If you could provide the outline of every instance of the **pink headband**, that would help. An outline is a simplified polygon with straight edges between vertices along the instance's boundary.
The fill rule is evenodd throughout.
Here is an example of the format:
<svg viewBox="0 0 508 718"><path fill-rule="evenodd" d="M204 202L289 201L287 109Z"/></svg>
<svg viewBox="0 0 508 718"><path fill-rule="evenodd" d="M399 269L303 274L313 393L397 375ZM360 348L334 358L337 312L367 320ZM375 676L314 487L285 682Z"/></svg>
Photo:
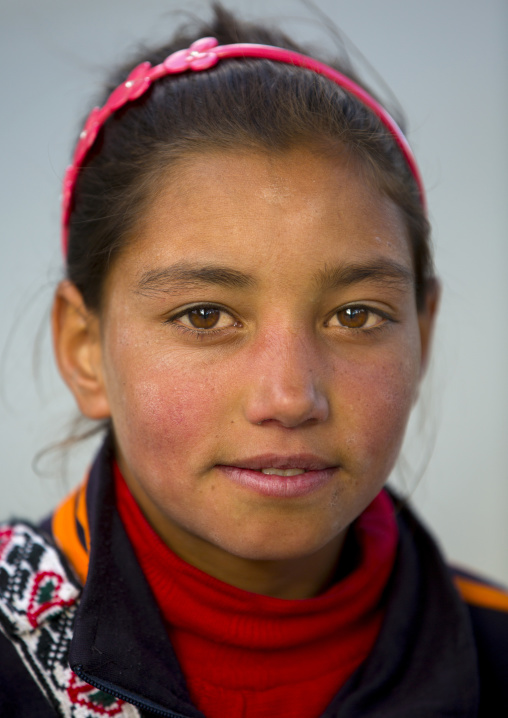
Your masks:
<svg viewBox="0 0 508 718"><path fill-rule="evenodd" d="M425 192L421 176L411 149L403 133L392 117L369 93L348 77L327 65L302 54L277 47L257 44L234 44L219 46L216 38L206 37L192 43L189 49L181 50L172 54L159 65L152 67L149 62L143 62L132 70L125 82L113 91L102 108L95 107L88 117L75 150L72 163L68 168L64 177L62 203L62 243L64 256L67 255L68 237L72 198L79 171L102 126L115 111L144 94L154 81L168 75L181 73L188 70L199 71L211 68L221 59L230 58L260 58L272 60L311 70L328 78L357 98L374 113L391 133L402 153L416 181L424 211L426 207Z"/></svg>

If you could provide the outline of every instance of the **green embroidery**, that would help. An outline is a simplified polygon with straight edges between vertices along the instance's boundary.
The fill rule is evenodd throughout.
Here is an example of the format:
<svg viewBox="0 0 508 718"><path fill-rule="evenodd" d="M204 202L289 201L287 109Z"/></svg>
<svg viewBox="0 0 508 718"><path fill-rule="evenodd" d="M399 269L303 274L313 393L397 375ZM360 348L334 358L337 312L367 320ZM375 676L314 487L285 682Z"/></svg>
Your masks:
<svg viewBox="0 0 508 718"><path fill-rule="evenodd" d="M38 604L43 604L51 600L55 589L55 585L53 581L49 581L42 586L41 585L37 598Z"/></svg>
<svg viewBox="0 0 508 718"><path fill-rule="evenodd" d="M108 708L112 706L116 702L116 698L99 690L97 690L94 694L89 694L88 698L92 703L100 705L101 707Z"/></svg>

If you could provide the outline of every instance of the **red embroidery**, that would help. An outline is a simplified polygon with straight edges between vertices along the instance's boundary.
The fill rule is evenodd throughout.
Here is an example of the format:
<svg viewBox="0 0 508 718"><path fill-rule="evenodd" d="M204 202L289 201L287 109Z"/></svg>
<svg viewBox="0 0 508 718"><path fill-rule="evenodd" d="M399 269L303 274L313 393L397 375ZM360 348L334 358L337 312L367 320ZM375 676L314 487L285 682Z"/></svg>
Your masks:
<svg viewBox="0 0 508 718"><path fill-rule="evenodd" d="M13 530L9 528L0 530L0 559L1 559L5 550L11 539L13 534Z"/></svg>
<svg viewBox="0 0 508 718"><path fill-rule="evenodd" d="M77 675L73 673L67 691L70 699L72 703L84 706L95 711L96 714L107 716L114 716L121 713L125 704L122 700L116 698L97 689L81 680Z"/></svg>
<svg viewBox="0 0 508 718"><path fill-rule="evenodd" d="M31 626L35 628L39 623L42 615L47 613L51 609L58 606L60 607L73 605L75 599L66 600L60 594L60 590L64 581L62 576L52 571L44 571L36 574L30 595L27 616Z"/></svg>

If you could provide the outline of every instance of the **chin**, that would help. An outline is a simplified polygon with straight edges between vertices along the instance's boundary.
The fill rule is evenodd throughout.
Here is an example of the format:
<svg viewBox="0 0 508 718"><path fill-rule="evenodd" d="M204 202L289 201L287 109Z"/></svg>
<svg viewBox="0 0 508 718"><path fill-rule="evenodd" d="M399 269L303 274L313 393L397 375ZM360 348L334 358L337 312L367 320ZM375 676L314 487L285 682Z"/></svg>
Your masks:
<svg viewBox="0 0 508 718"><path fill-rule="evenodd" d="M326 536L313 534L304 535L300 530L285 531L279 526L273 531L260 532L256 530L251 533L244 531L241 537L235 536L229 540L217 539L213 542L229 553L243 559L255 561L288 561L306 558L324 550L339 550L345 531Z"/></svg>

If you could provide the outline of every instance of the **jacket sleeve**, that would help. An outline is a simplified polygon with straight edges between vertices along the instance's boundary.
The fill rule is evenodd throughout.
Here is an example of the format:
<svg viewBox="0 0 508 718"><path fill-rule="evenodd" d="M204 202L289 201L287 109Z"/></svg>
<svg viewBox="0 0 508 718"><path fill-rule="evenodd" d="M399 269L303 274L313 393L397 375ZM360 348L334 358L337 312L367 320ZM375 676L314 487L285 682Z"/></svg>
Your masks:
<svg viewBox="0 0 508 718"><path fill-rule="evenodd" d="M0 632L0 716L5 716L11 718L55 718L55 713L53 709L23 663L11 641Z"/></svg>

